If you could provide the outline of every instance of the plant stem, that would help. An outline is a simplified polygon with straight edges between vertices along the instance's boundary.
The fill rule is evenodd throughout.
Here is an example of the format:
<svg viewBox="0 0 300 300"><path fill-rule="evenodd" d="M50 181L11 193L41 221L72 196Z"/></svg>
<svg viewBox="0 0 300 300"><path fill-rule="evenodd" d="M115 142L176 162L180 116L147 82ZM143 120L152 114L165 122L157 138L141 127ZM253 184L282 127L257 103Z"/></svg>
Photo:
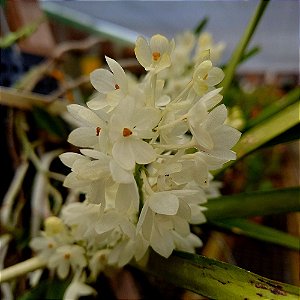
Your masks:
<svg viewBox="0 0 300 300"><path fill-rule="evenodd" d="M224 95L226 95L227 90L229 87L235 73L236 68L240 61L251 38L254 33L257 26L266 8L270 1L271 0L261 0L259 4L256 9L256 10L247 26L243 35L239 43L234 51L230 60L224 72L225 72L225 77L223 83L222 81L223 91Z"/></svg>
<svg viewBox="0 0 300 300"><path fill-rule="evenodd" d="M46 266L46 262L39 257L34 257L27 260L12 266L0 271L0 283L6 282L11 280L15 278L44 267Z"/></svg>

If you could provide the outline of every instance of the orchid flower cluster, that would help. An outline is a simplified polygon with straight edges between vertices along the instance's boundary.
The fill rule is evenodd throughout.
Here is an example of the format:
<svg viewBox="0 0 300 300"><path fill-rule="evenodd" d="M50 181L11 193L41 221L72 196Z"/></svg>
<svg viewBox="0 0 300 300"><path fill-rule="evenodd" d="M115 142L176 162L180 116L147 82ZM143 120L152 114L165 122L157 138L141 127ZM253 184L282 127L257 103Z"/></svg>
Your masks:
<svg viewBox="0 0 300 300"><path fill-rule="evenodd" d="M90 78L92 84L97 91L86 107L75 104L68 105L68 111L77 121L78 127L70 133L68 142L80 148L80 153L67 152L59 156L61 161L72 170L64 181L64 185L85 195L84 201L65 205L59 218L53 216L45 220L45 230L31 241L31 246L41 258L45 259L50 269L55 270L60 278L66 278L72 268L83 293L91 293L91 288L83 283L87 275L93 279L108 266L121 267L134 259L138 262L145 258L150 248L165 258L169 257L174 249L191 252L202 245L200 238L191 232L190 224L200 224L206 222L203 205L209 197L218 192L210 171L218 169L225 163L237 157L231 149L237 142L240 137L240 132L224 123L227 116L227 109L221 102L221 88L215 88L222 80L224 75L221 69L214 66L210 56L213 51L208 49L198 49L192 58L192 46L195 40L186 41L190 36L184 35L175 48L175 41L158 34L148 41L142 37L137 38L135 49L136 58L147 72L143 78L136 80L129 76L113 58L105 57L109 69L99 69L92 72ZM172 83L184 73L188 64L190 69L190 78L180 81L185 84L177 94Z"/></svg>

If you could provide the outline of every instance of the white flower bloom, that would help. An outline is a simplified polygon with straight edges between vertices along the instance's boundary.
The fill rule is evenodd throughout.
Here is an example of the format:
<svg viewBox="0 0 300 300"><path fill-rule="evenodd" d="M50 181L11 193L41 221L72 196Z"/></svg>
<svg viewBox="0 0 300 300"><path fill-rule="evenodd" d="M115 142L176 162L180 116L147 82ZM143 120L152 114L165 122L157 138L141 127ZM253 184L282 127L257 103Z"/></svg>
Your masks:
<svg viewBox="0 0 300 300"><path fill-rule="evenodd" d="M214 67L213 68L212 63L210 60L206 60L202 62L196 67L196 68L193 75L193 87L196 93L200 96L204 95L206 93L211 90L214 86L218 84L222 81L224 77L224 73L223 72L220 68Z"/></svg>
<svg viewBox="0 0 300 300"><path fill-rule="evenodd" d="M188 121L191 131L199 149L207 156L209 156L210 164L212 165L217 161L213 158L224 160L222 161L227 161L235 159L235 153L230 150L237 142L239 140L241 133L237 130L227 125L224 125L227 115L227 110L225 105L219 105L210 112L208 113L203 103L199 101L188 113Z"/></svg>
<svg viewBox="0 0 300 300"><path fill-rule="evenodd" d="M74 118L82 124L82 126L72 131L68 137L68 141L72 144L76 146L82 147L86 147L98 149L102 151L106 151L108 147L107 128L106 120L101 119L105 117L102 113L101 118L99 117L96 112L94 112L88 108L76 104L72 104L67 106L68 110Z"/></svg>
<svg viewBox="0 0 300 300"><path fill-rule="evenodd" d="M149 44L146 39L142 37L138 37L135 48L135 52L137 59L142 66L148 71L153 71L157 73L163 70L171 65L171 59L170 55L175 45L174 40L170 41L165 37L158 34L151 37Z"/></svg>
<svg viewBox="0 0 300 300"><path fill-rule="evenodd" d="M144 139L148 139L154 136L152 129L156 126L160 119L160 112L158 109L147 107L139 109L136 109L134 100L131 98L127 98L122 101L115 111L111 118L109 128L109 134L112 145L113 143L112 155L116 162L126 170L133 170L135 166L135 163L142 164L147 164L155 160L156 156L156 153L151 145L142 140Z"/></svg>
<svg viewBox="0 0 300 300"><path fill-rule="evenodd" d="M150 72L139 80L130 78L115 60L105 57L110 70L100 69L91 73L91 81L98 93L96 97L88 102L88 108L74 104L67 107L69 112L77 121L80 127L71 132L68 141L82 148L79 153L65 153L60 156L62 162L72 170L65 179L64 185L84 194L85 198L83 202L67 204L62 208L62 221L54 216L46 221L46 229L42 236L31 241L31 246L42 257L48 260L48 267L56 272L61 279L66 278L71 268L75 273L73 281L66 292L65 297L76 299L82 295L92 294L94 290L84 283L84 268L88 267L91 281L95 279L107 266L122 267L135 258L138 262L147 257L149 247L164 257L169 257L174 249L191 252L203 244L201 240L191 232L190 224L200 224L206 221L204 204L208 198L219 193L210 171L220 168L227 161L235 158L235 154L231 149L239 139L241 133L225 124L227 113L226 107L218 104L222 101L221 88L214 87L222 81L224 75L221 69L214 67L210 58L214 44L208 35L201 36L197 62L193 63L191 56L195 43L195 36L191 33L187 33L177 38L178 48L173 51L174 42L160 35L153 36L148 43L144 38L138 37L135 49L136 57L143 67Z"/></svg>
<svg viewBox="0 0 300 300"><path fill-rule="evenodd" d="M225 48L225 43L221 42L216 44L214 43L213 38L211 34L207 32L203 32L199 37L198 41L198 45L196 51L195 59L196 61L201 57L201 53L203 53L203 51L209 50L210 54L210 58L211 60L214 64L218 63L223 52Z"/></svg>
<svg viewBox="0 0 300 300"><path fill-rule="evenodd" d="M78 279L74 279L76 280L73 280L66 290L64 294L63 300L77 300L82 296L94 295L97 293L95 289L88 285Z"/></svg>
<svg viewBox="0 0 300 300"><path fill-rule="evenodd" d="M74 203L71 203L63 208L62 213L62 218L67 225L72 228L74 237L79 241L83 239L94 240L96 235L95 226L99 220L101 216L101 204Z"/></svg>
<svg viewBox="0 0 300 300"><path fill-rule="evenodd" d="M97 110L101 109L107 106L113 108L117 106L121 99L125 97L128 93L128 80L124 71L122 67L114 60L108 57L105 57L106 61L112 72L105 69L98 69L92 72L90 75L91 82L94 88L100 93L86 104L92 109Z"/></svg>
<svg viewBox="0 0 300 300"><path fill-rule="evenodd" d="M68 274L71 267L74 272L82 269L87 265L87 261L85 255L85 250L81 247L77 245L65 245L57 248L54 254L51 255L48 262L48 267L51 269L56 269L58 276L62 279L66 278Z"/></svg>
<svg viewBox="0 0 300 300"><path fill-rule="evenodd" d="M89 267L91 271L91 277L95 279L100 272L104 271L108 264L108 256L111 250L107 249L101 249L94 253L92 257L90 258L89 263Z"/></svg>
<svg viewBox="0 0 300 300"><path fill-rule="evenodd" d="M40 257L45 260L47 260L55 251L58 245L57 241L53 238L44 236L40 236L38 237L34 237L30 242L30 246L34 251L38 253L39 257Z"/></svg>
<svg viewBox="0 0 300 300"><path fill-rule="evenodd" d="M147 198L140 215L137 227L137 232L142 234L143 237L156 252L165 257L169 257L176 246L174 239L178 239L178 237L173 235L174 231L184 239L186 237L190 235L189 222L202 223L205 217L199 218L197 214L192 215L191 208L196 209L198 203L203 200L197 198L199 191L195 190L173 190L166 192L155 192ZM199 205L199 210L201 209Z"/></svg>

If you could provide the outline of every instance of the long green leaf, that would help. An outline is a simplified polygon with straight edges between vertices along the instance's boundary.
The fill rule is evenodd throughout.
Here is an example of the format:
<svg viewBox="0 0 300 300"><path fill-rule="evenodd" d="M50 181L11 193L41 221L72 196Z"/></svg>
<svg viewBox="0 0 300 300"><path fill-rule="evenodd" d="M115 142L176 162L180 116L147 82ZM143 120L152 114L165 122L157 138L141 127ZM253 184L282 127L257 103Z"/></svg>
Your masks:
<svg viewBox="0 0 300 300"><path fill-rule="evenodd" d="M208 208L204 213L209 221L212 221L229 218L236 218L266 215L280 213L284 213L296 211L300 211L300 200L299 202L300 190L299 186L294 188L279 189L268 191L261 191L220 197L208 200L208 202L204 205Z"/></svg>
<svg viewBox="0 0 300 300"><path fill-rule="evenodd" d="M194 32L196 35L200 35L205 28L209 20L210 19L206 16L205 16L196 27L194 30Z"/></svg>
<svg viewBox="0 0 300 300"><path fill-rule="evenodd" d="M253 127L258 124L277 113L288 106L300 100L300 89L299 87L294 89L277 101L273 103L266 108L255 118L247 122L245 130L247 130L252 127Z"/></svg>
<svg viewBox="0 0 300 300"><path fill-rule="evenodd" d="M231 161L224 165L223 168L218 170L214 172L214 175L220 174L223 171L228 167L236 162L239 159L260 148L270 144L270 142L275 140L279 136L284 136L284 134L299 124L299 106L300 102L298 101L286 107L277 113L268 118L244 133L241 138L238 142L233 149L237 155L237 160L235 161ZM293 134L291 139L286 139L285 141L293 140L295 138ZM280 142L285 140L283 139L276 141Z"/></svg>
<svg viewBox="0 0 300 300"><path fill-rule="evenodd" d="M240 235L244 235L250 237L267 242L268 242L283 246L296 250L300 250L300 240L296 237L284 232L259 224L250 221L245 219L239 218L230 219L220 220L212 222L215 225L222 228L228 229L235 233Z"/></svg>
<svg viewBox="0 0 300 300"><path fill-rule="evenodd" d="M269 2L269 0L261 0L257 8L248 24L242 37L239 43L234 51L230 60L225 70L225 77L223 82L222 83L223 89L223 93L225 94L231 83L237 67L241 59L241 58L244 54L245 50L248 45L263 14Z"/></svg>
<svg viewBox="0 0 300 300"><path fill-rule="evenodd" d="M263 122L249 130L243 134L241 139L233 149L238 154L236 155L240 158L262 146L277 136L283 133L294 126L299 123L299 101L290 105L271 117L267 119Z"/></svg>
<svg viewBox="0 0 300 300"><path fill-rule="evenodd" d="M138 266L137 267L156 276L162 277L166 280L178 286L210 298L211 299L229 300L262 299L271 299L275 300L284 299L288 300L299 299L299 289L294 286L274 281L244 270L238 267L202 256L180 252L175 252L172 256L166 259L152 252L146 267Z"/></svg>

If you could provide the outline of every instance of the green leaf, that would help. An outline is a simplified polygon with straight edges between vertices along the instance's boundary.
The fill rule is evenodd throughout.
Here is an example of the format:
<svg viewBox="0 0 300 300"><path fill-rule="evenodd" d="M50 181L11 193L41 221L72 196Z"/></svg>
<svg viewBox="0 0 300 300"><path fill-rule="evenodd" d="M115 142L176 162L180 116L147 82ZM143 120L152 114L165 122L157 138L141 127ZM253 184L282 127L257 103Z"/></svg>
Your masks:
<svg viewBox="0 0 300 300"><path fill-rule="evenodd" d="M18 300L27 300L56 299L62 299L66 289L70 283L72 279L68 278L64 280L60 280L57 278L53 278L55 279L49 279L42 281L34 288L30 290L20 297L19 296Z"/></svg>
<svg viewBox="0 0 300 300"><path fill-rule="evenodd" d="M220 262L203 256L181 252L176 252L170 257L166 259L152 252L146 267L136 266L144 271L156 276L161 277L177 286L187 289L211 299L232 299L236 300L255 299L271 299L275 300L282 299L290 300L294 299L298 299L299 289L295 286L290 285L271 280L226 263Z"/></svg>
<svg viewBox="0 0 300 300"><path fill-rule="evenodd" d="M300 240L296 237L289 234L266 226L252 222L248 220L239 218L230 219L220 220L212 222L216 226L227 229L231 231L236 234L243 235L263 241L272 243L290 248L296 250L300 250Z"/></svg>
<svg viewBox="0 0 300 300"><path fill-rule="evenodd" d="M66 139L67 135L68 135L66 123L58 116L54 116L50 114L44 109L40 107L36 106L34 106L32 112L33 116L36 122L38 127L47 131L48 133L53 135L57 137Z"/></svg>
<svg viewBox="0 0 300 300"><path fill-rule="evenodd" d="M15 32L10 33L1 38L0 39L0 48L7 48L9 47L20 40L26 38L30 36L37 30L39 26L44 20L44 18L40 18L40 19L25 26L24 26Z"/></svg>
<svg viewBox="0 0 300 300"><path fill-rule="evenodd" d="M209 20L210 19L206 16L205 16L196 27L194 30L194 32L196 35L200 35L201 33L205 28Z"/></svg>
<svg viewBox="0 0 300 300"><path fill-rule="evenodd" d="M244 133L239 141L233 149L237 153L238 159L253 151L261 147L268 142L277 136L283 133L299 123L299 102L290 105L285 108L256 126L250 129Z"/></svg>
<svg viewBox="0 0 300 300"><path fill-rule="evenodd" d="M283 109L296 102L300 99L300 89L299 87L294 89L277 101L273 103L266 108L255 118L247 122L245 130L247 130L250 128L255 126L279 112Z"/></svg>
<svg viewBox="0 0 300 300"><path fill-rule="evenodd" d="M235 195L223 196L209 200L205 205L208 209L204 212L208 220L212 221L229 218L236 218L267 215L280 213L284 213L296 211L300 211L300 200L299 202L300 190L299 186L294 188L278 189L274 190L245 193Z"/></svg>
<svg viewBox="0 0 300 300"><path fill-rule="evenodd" d="M244 54L245 50L248 45L263 14L270 0L261 0L255 11L244 32L241 39L233 53L225 70L225 77L222 83L223 88L223 92L225 95L227 90L231 84L236 69Z"/></svg>
<svg viewBox="0 0 300 300"><path fill-rule="evenodd" d="M246 61L257 54L261 51L261 48L259 46L255 46L248 51L243 54L239 62L239 64L240 64Z"/></svg>
<svg viewBox="0 0 300 300"><path fill-rule="evenodd" d="M277 136L269 141L262 146L265 147L269 147L283 143L291 142L299 139L300 137L300 124L297 124L283 133Z"/></svg>
<svg viewBox="0 0 300 300"><path fill-rule="evenodd" d="M212 173L215 175L219 174L223 171L229 166L235 163L239 159L262 147L266 146L271 144L274 145L274 140L281 135L281 139L277 139L277 143L289 141L295 139L295 135L298 134L293 131L293 134L289 137L284 134L299 124L299 106L300 102L299 101L286 107L270 117L266 119L257 125L251 128L243 134L237 144L231 149L236 152L237 156L237 160L226 163L222 168Z"/></svg>

